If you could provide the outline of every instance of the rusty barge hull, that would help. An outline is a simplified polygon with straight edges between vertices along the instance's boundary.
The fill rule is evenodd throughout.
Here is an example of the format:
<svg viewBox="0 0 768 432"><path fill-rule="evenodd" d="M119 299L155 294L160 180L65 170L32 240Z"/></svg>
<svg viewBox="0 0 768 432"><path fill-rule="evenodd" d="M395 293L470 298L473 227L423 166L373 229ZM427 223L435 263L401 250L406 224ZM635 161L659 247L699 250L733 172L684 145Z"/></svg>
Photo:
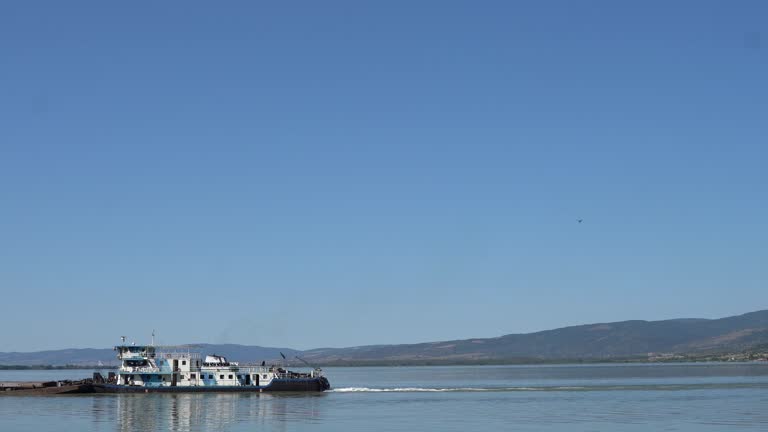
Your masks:
<svg viewBox="0 0 768 432"><path fill-rule="evenodd" d="M93 384L87 383L65 384L61 385L46 383L8 383L0 385L0 397L5 396L44 396L94 393Z"/></svg>

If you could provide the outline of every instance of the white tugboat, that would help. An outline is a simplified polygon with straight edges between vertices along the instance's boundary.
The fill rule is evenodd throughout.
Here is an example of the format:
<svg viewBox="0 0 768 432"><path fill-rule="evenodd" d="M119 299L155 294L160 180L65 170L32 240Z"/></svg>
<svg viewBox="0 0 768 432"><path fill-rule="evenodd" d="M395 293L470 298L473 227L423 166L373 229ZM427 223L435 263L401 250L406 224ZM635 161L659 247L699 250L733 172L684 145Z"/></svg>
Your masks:
<svg viewBox="0 0 768 432"><path fill-rule="evenodd" d="M231 362L224 356L214 354L203 357L198 353L172 351L159 353L154 345L126 345L123 337L123 343L114 348L121 363L117 373L110 373L106 380L95 374L93 386L93 391L102 393L197 392L251 392L274 391L322 391L330 389L329 381L324 377L320 368L315 368L308 372L295 372L287 370L280 366L252 365L241 365L235 362Z"/></svg>

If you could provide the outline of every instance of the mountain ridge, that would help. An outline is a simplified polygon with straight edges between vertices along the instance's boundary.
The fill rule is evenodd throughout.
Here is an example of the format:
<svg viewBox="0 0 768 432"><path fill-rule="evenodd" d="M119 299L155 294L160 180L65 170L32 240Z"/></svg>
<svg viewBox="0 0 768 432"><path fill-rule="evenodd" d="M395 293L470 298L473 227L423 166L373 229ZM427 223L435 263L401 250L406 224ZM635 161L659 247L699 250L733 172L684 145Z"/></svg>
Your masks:
<svg viewBox="0 0 768 432"><path fill-rule="evenodd" d="M632 320L577 325L529 333L511 334L488 338L476 338L406 344L370 345L339 348L319 348L304 350L231 344L195 344L179 345L199 347L201 352L223 354L236 361L246 362L279 359L282 351L290 360L298 355L313 363L324 364L387 362L485 362L514 360L549 361L576 359L595 361L647 356L660 353L675 353L692 354L739 351L768 343L768 309L716 319L683 318L654 321ZM110 349L84 348L40 351L28 353L0 353L0 365L49 365L115 363L114 352Z"/></svg>

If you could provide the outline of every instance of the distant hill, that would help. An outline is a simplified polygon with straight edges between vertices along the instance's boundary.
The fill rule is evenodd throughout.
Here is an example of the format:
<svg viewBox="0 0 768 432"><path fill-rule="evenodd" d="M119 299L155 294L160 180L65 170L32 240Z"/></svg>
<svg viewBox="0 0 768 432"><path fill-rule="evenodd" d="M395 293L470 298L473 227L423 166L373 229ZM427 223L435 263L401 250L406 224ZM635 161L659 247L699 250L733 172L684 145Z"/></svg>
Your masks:
<svg viewBox="0 0 768 432"><path fill-rule="evenodd" d="M222 345L202 344L192 350L207 353L216 353L244 363L279 359L282 351L290 360L297 354L317 364L425 362L462 363L515 360L524 361L550 361L583 359L588 361L618 359L645 356L651 353L675 353L686 354L734 352L768 344L768 309L742 315L718 319L678 319L659 321L628 321L575 326L526 334L512 334L498 337L399 345L377 345L343 348L325 348L302 351L285 348L273 348L230 344ZM110 349L67 349L29 353L0 353L0 365L47 365L115 363L115 353Z"/></svg>
<svg viewBox="0 0 768 432"><path fill-rule="evenodd" d="M24 353L15 352L5 353L0 353L0 365L96 365L100 362L106 365L117 365L116 352L110 349L70 349L54 350ZM190 351L206 354L218 354L227 356L231 360L246 363L280 359L280 352L284 353L288 358L292 358L301 352L288 348L275 348L255 346L248 346L233 344L193 344L194 348L189 348ZM177 351L184 349L180 347Z"/></svg>
<svg viewBox="0 0 768 432"><path fill-rule="evenodd" d="M645 356L651 353L694 353L740 351L761 344L768 343L768 309L737 316L718 319L678 319L659 321L628 321L575 326L526 334L512 334L494 338L482 338L402 345L385 345L335 349L317 349L303 353L306 359L317 362L366 361L401 361L450 360L462 362L518 359L541 360L576 359L597 360Z"/></svg>
<svg viewBox="0 0 768 432"><path fill-rule="evenodd" d="M80 364L87 365L95 365L101 362L105 364L117 363L114 350L110 349L89 349L71 349L53 350L33 352L14 352L0 353L0 365L76 365Z"/></svg>

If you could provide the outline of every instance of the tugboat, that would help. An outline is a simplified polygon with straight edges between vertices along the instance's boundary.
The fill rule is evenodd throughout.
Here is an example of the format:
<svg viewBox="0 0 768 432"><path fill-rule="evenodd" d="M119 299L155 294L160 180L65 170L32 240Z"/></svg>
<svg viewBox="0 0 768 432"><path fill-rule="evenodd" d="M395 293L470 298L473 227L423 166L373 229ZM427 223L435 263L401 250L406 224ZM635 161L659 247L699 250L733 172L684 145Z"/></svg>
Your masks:
<svg viewBox="0 0 768 432"><path fill-rule="evenodd" d="M121 365L116 373L110 372L107 379L99 374L94 374L92 390L98 393L126 393L233 392L298 391L302 392L323 391L330 389L330 384L320 368L314 368L308 372L294 372L275 365L266 366L264 362L260 365L241 365L236 362L230 362L226 357L214 354L203 357L198 353L190 352L157 352L155 345L126 345L124 336L121 345L114 347Z"/></svg>

